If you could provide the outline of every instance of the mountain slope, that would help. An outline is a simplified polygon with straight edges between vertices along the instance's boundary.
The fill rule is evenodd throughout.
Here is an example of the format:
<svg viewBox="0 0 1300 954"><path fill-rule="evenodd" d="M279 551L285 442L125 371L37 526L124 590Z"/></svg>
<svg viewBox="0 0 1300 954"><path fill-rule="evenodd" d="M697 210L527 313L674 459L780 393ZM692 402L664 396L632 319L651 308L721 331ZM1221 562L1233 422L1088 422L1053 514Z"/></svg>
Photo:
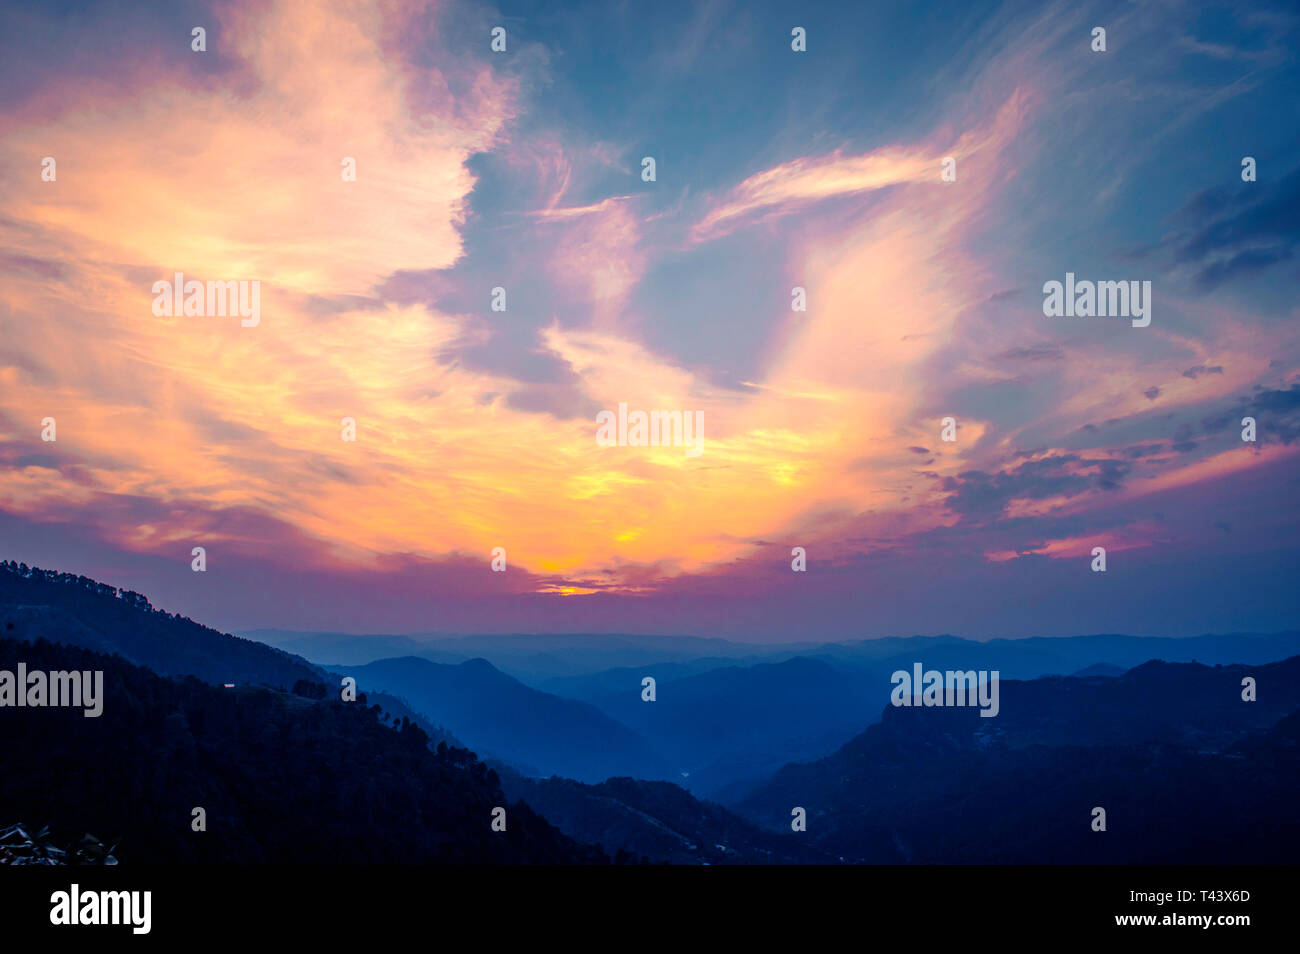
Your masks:
<svg viewBox="0 0 1300 954"><path fill-rule="evenodd" d="M620 670L622 688L596 696L592 701L604 711L645 736L671 763L683 784L694 792L711 795L719 788L738 779L760 779L791 760L812 758L833 751L877 716L881 702L865 690L861 673L847 672L822 661L798 657L784 661L743 667L732 665L674 678L680 667L645 666L640 669ZM657 681L655 702L642 701L641 678L652 675Z"/></svg>
<svg viewBox="0 0 1300 954"><path fill-rule="evenodd" d="M835 860L815 850L795 833L768 832L715 804L697 800L689 792L669 782L614 778L593 786L562 778L526 779L510 772L502 772L503 786L510 797L524 800L567 835L580 842L597 845L612 858L622 861L646 861L676 864L776 864L827 863Z"/></svg>
<svg viewBox="0 0 1300 954"><path fill-rule="evenodd" d="M882 720L824 760L788 766L734 807L745 816L774 830L786 826L793 806L806 808L811 844L857 861L939 863L1271 863L1294 857L1300 848L1300 824L1292 808L1299 793L1294 743L1288 741L1287 719L1300 708L1300 657L1266 665L1214 667L1150 662L1118 677L1048 678L1028 682L1002 681L1000 715L983 720L976 708L886 708ZM1243 702L1241 680L1249 675L1258 681L1259 702ZM1096 833L1089 827L1094 807L1106 809L1108 830Z"/></svg>
<svg viewBox="0 0 1300 954"><path fill-rule="evenodd" d="M39 638L120 656L164 676L192 675L212 684L264 685L289 689L299 680L320 681L323 673L303 659L254 641L219 632L189 619L155 609L143 595L119 589L85 577L39 569L10 561L0 563L0 634L29 639Z"/></svg>
<svg viewBox="0 0 1300 954"><path fill-rule="evenodd" d="M333 667L334 674L356 677L359 689L380 689L404 698L410 705L481 753L543 775L557 774L584 781L600 781L616 774L663 779L668 771L663 761L639 735L592 706L540 692L503 673L484 660L473 660L457 665L438 664L417 656L378 661L359 667Z"/></svg>
<svg viewBox="0 0 1300 954"><path fill-rule="evenodd" d="M87 828L118 847L116 855L124 863L577 863L602 861L604 855L564 837L525 805L508 803L495 774L464 749L429 750L427 734L408 721L397 730L380 723L378 707L253 688L221 689L192 678L167 679L120 659L65 645L0 638L0 670L14 671L21 661L31 670L101 670L104 674L103 714L93 719L72 708L0 708L0 819L25 819L37 826L48 823L60 838L78 838ZM492 809L507 808L507 831L492 831ZM206 810L207 831L191 831L192 809Z"/></svg>

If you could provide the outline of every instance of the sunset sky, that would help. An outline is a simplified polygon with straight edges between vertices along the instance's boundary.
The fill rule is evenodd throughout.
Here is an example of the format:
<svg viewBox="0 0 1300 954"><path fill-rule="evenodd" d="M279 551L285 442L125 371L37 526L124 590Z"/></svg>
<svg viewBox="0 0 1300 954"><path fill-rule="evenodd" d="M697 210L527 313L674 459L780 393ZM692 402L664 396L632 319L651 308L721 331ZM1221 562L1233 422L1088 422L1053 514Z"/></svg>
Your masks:
<svg viewBox="0 0 1300 954"><path fill-rule="evenodd" d="M4 4L0 30L0 555L142 591L159 606L228 630L264 626L365 632L642 632L785 641L946 632L974 637L1116 632L1168 635L1294 628L1300 621L1300 304L1300 14L1293 5L896 3L302 3ZM1044 317L1042 285L1070 272L1080 279L1151 281L1152 321ZM703 412L703 449L597 446L596 414L619 406ZM155 317L153 283L178 273L202 281L260 281L260 317ZM191 547L207 548L207 573L191 572ZM807 312L791 311L792 287L807 289ZM1107 572L1091 572L1094 546L1107 548ZM492 548L506 548L508 571L490 570ZM794 546L807 548L807 572L791 571ZM1258 420L1258 441L1240 439L1246 415ZM1107 29L1107 51L1091 50L1093 26ZM807 52L791 50L792 28L806 28ZM490 50L493 27L506 28L506 52ZM957 441L939 439L946 416L957 419ZM206 28L206 52L191 50L193 27ZM1257 182L1242 182L1245 156L1257 160ZM342 418L356 419L356 442L341 439ZM506 311L491 310L492 288L506 289ZM945 157L956 159L956 182L940 179Z"/></svg>

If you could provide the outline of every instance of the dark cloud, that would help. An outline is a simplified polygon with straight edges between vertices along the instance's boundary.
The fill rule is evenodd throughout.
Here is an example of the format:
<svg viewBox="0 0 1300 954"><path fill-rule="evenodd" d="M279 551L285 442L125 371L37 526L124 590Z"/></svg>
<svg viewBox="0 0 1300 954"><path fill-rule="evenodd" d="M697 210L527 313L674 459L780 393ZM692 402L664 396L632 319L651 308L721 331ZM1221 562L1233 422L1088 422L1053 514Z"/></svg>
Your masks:
<svg viewBox="0 0 1300 954"><path fill-rule="evenodd" d="M1222 366L1210 366L1198 365L1181 372L1183 376L1194 380L1200 376L1213 374L1222 375L1224 370Z"/></svg>
<svg viewBox="0 0 1300 954"><path fill-rule="evenodd" d="M1118 263L1127 264L1146 260L1161 249L1160 244L1149 244L1118 249L1111 252L1109 257Z"/></svg>
<svg viewBox="0 0 1300 954"><path fill-rule="evenodd" d="M1271 389L1259 388L1253 396L1240 398L1224 411L1203 418L1200 423L1207 436L1227 430L1240 428L1242 419L1247 416L1254 417L1257 422L1257 441L1262 444L1280 443L1288 445L1300 440L1300 385L1294 385L1286 389Z"/></svg>
<svg viewBox="0 0 1300 954"><path fill-rule="evenodd" d="M512 392L506 398L506 405L515 410L536 413L545 413L562 420L581 418L589 419L594 423L596 415L600 409L580 388L561 383L529 385Z"/></svg>
<svg viewBox="0 0 1300 954"><path fill-rule="evenodd" d="M15 468L36 467L57 470L67 462L53 455L47 454L27 454L13 458L7 462Z"/></svg>
<svg viewBox="0 0 1300 954"><path fill-rule="evenodd" d="M332 316L361 311L372 311L381 308L383 304L382 299L355 295L326 296L310 295L307 299L304 309L307 314L318 317Z"/></svg>
<svg viewBox="0 0 1300 954"><path fill-rule="evenodd" d="M1202 288L1210 289L1240 276L1265 270L1279 263L1292 260L1300 243L1300 168L1296 168L1275 183L1245 183L1234 192L1218 189L1200 193L1186 204L1174 217L1176 222L1186 223L1187 229L1178 240L1174 257L1176 262L1198 266L1196 280Z"/></svg>
<svg viewBox="0 0 1300 954"><path fill-rule="evenodd" d="M1133 466L1127 461L1107 459L1085 459L1076 454L1065 454L1026 462L1013 469L992 473L981 471L969 471L944 480L942 489L953 492L948 501L950 509L966 518L979 519L995 519L1004 512L1008 504L1017 499L1042 499L1060 496L1071 497L1096 489L1109 490L1118 488Z"/></svg>
<svg viewBox="0 0 1300 954"><path fill-rule="evenodd" d="M1057 346L1035 346L1008 349L995 356L995 360L1020 360L1027 361L1060 360L1064 358L1063 350Z"/></svg>
<svg viewBox="0 0 1300 954"><path fill-rule="evenodd" d="M439 270L424 270L418 271L400 270L391 274L375 288L375 292L382 300L400 305L423 303L433 305L442 299L453 295L456 289L445 273Z"/></svg>
<svg viewBox="0 0 1300 954"><path fill-rule="evenodd" d="M11 367L24 372L35 382L45 384L55 382L55 376L49 368L29 355L10 350L0 349L0 368Z"/></svg>
<svg viewBox="0 0 1300 954"><path fill-rule="evenodd" d="M1235 254L1224 260L1215 262L1205 266L1197 276L1197 280L1203 288L1212 289L1236 277L1262 271L1272 265L1291 260L1293 256L1292 249L1281 246L1275 246L1267 249L1251 249Z"/></svg>
<svg viewBox="0 0 1300 954"><path fill-rule="evenodd" d="M1260 389L1254 398L1250 400L1250 404L1269 412L1287 413L1300 409L1300 385L1294 385L1288 389L1280 390Z"/></svg>
<svg viewBox="0 0 1300 954"><path fill-rule="evenodd" d="M1164 447L1163 441L1144 444L1136 445L1123 449L1122 453L1127 457L1131 459L1140 459L1155 456L1161 453Z"/></svg>
<svg viewBox="0 0 1300 954"><path fill-rule="evenodd" d="M504 377L526 385L562 385L572 390L580 390L582 381L566 361L553 352L536 347L531 338L511 334L499 329L488 329L488 336L469 334L442 347L436 356L441 363L459 365L473 371L497 377Z"/></svg>
<svg viewBox="0 0 1300 954"><path fill-rule="evenodd" d="M82 461L59 453L57 443L38 440L34 437L39 431L39 427L32 427L32 439L19 439L0 442L0 469L18 469L28 467L41 468L57 472L60 478L83 487L97 486L98 480L94 473ZM10 428L10 422L5 418L6 429Z"/></svg>
<svg viewBox="0 0 1300 954"><path fill-rule="evenodd" d="M221 81L239 93L248 89L251 79L232 42L223 42L222 17L213 13L213 4L199 0L181 0L160 4L106 4L77 2L0 4L0 103L7 112L44 109L43 95L61 83L126 96L163 73L176 86L209 87ZM207 29L207 53L194 56L190 47L190 30L197 24ZM159 38L180 38L175 42L163 42Z"/></svg>
<svg viewBox="0 0 1300 954"><path fill-rule="evenodd" d="M66 274L66 269L63 263L57 261L39 258L19 253L3 251L0 254L0 273L24 273L29 276L48 281L62 281Z"/></svg>

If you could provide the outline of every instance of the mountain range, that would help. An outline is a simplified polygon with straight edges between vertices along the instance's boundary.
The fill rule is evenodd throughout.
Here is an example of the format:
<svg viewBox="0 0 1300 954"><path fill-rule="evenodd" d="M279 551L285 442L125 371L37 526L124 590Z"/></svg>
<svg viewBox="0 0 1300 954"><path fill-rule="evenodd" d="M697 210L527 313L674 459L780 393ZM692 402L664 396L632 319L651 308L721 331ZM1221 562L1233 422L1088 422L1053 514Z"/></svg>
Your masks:
<svg viewBox="0 0 1300 954"><path fill-rule="evenodd" d="M805 809L810 843L850 861L872 863L1065 863L1110 864L1291 862L1300 843L1300 821L1294 814L1300 764L1297 736L1300 714L1300 657L1258 666L1210 666L1151 661L1116 677L1056 677L1001 683L999 716L987 720L973 707L886 707L883 718L827 758L786 766L733 807L756 823L774 830L788 829L793 808ZM1106 831L1091 828L1096 808L1105 809ZM1255 679L1258 701L1244 700L1246 678Z"/></svg>
<svg viewBox="0 0 1300 954"><path fill-rule="evenodd" d="M613 775L634 775L644 778L666 778L667 765L636 732L588 704L538 691L503 673L486 660L476 659L454 665L435 663L417 656L375 661L364 666L332 668L335 675L355 677L359 689L378 689L405 699L416 710L468 742L485 755L526 769L537 775L563 775L583 781L601 781Z"/></svg>
<svg viewBox="0 0 1300 954"><path fill-rule="evenodd" d="M1296 633L1163 639L1117 636L975 642L949 637L913 637L817 646L751 647L714 640L685 641L674 659L670 637L503 637L483 640L484 658L433 660L426 640L410 637L421 652L352 665L329 665L155 609L146 597L87 578L0 562L0 668L97 669L106 672L105 716L84 720L79 710L1 709L0 760L14 767L0 782L0 826L20 820L71 840L93 830L128 864L143 861L447 861L543 863L642 862L684 864L1261 862L1293 858L1300 838L1295 820L1300 667ZM889 705L890 673L920 663L927 668L1001 669L1001 704L997 719L982 719L977 709ZM347 652L409 644L368 637L345 637ZM340 700L340 682L354 676L363 694L355 703ZM508 832L492 832L486 817L494 807L508 811ZM190 811L207 810L208 832L190 831ZM807 831L791 830L792 811L806 812ZM657 680L653 703L642 696L645 677ZM1254 679L1258 702L1242 699L1246 679ZM1106 812L1106 830L1093 830L1097 808Z"/></svg>

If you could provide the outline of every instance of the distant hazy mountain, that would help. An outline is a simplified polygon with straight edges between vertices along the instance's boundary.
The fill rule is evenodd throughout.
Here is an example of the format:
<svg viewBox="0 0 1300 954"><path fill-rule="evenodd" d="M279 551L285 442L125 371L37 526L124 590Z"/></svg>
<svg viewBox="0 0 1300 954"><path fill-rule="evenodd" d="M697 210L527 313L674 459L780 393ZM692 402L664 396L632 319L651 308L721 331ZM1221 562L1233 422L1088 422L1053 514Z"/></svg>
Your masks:
<svg viewBox="0 0 1300 954"><path fill-rule="evenodd" d="M649 674L661 683L719 669L755 664L749 656L742 660L726 657L709 656L696 658L685 658L679 661L647 661L635 666L626 666L575 675L552 677L539 682L535 687L553 694L598 704L611 700L622 701L631 686L635 688L639 699L642 678Z"/></svg>
<svg viewBox="0 0 1300 954"><path fill-rule="evenodd" d="M710 639L582 634L461 637L294 634L295 640L280 642L324 663L330 655L363 658L377 650L419 645L418 656L445 663L459 661L455 653L481 652L499 669L542 691L594 705L610 718L636 731L663 760L653 769L637 768L649 763L602 759L597 766L579 762L585 780L599 781L605 773L668 778L698 794L730 803L787 762L815 760L832 752L878 718L890 695L892 673L919 662L928 667L999 670L1004 680L1077 672L1118 674L1151 658L1221 662L1265 662L1300 653L1300 632L1260 636L1247 634L1173 639L1114 635L974 641L951 636L899 637L826 644L749 645ZM517 746L509 762L537 773L573 774L550 757L539 761ZM647 675L657 679L657 702L641 701L641 680ZM472 744L503 758L507 757L435 716ZM633 659L635 664L593 670L610 659Z"/></svg>
<svg viewBox="0 0 1300 954"><path fill-rule="evenodd" d="M118 589L88 578L7 562L0 564L0 634L26 639L46 638L52 641L118 655L163 675L192 675L214 684L265 685L291 689L299 679L320 680L323 673L303 659L255 641L221 633L189 619L155 609L143 595Z"/></svg>
<svg viewBox="0 0 1300 954"><path fill-rule="evenodd" d="M1274 664L1218 667L1150 662L1116 677L1052 678L1001 682L999 716L983 719L975 707L886 707L882 719L828 758L786 767L734 807L754 821L779 831L789 826L792 807L806 808L812 845L855 861L937 863L1262 863L1293 861L1300 849L1300 821L1293 810L1300 792L1296 713L1300 711L1300 656ZM1094 833L1090 826L1094 807L1107 810L1107 831ZM1242 678L1257 679L1258 702L1242 701Z"/></svg>
<svg viewBox="0 0 1300 954"><path fill-rule="evenodd" d="M711 658L720 666L797 654L797 645L761 646L710 638L595 634L551 634L451 636L436 634L389 635L381 634L364 635L261 629L245 631L243 635L301 655L321 665L361 665L375 660L403 656L419 656L437 662L456 663L480 657L535 688L555 691L544 683L548 680L587 675L618 667Z"/></svg>
<svg viewBox="0 0 1300 954"><path fill-rule="evenodd" d="M479 657L526 683L549 692L589 701L618 670L669 664L684 667L670 676L695 674L708 669L779 662L798 657L818 659L843 667L878 669L902 659L918 661L970 658L970 668L1000 668L1006 678L1031 678L1046 674L1068 674L1099 662L1127 669L1151 659L1226 664L1276 661L1300 653L1300 631L1271 634L1226 634L1173 638L1114 635L1092 635L975 641L949 635L875 638L832 643L750 644L712 638L594 634L559 634L448 636L436 634L366 635L262 629L246 631L243 635L300 655L321 665L360 665L382 658L421 656L436 662L459 662Z"/></svg>
<svg viewBox="0 0 1300 954"><path fill-rule="evenodd" d="M1120 635L1092 635L972 641L949 636L874 640L827 644L808 651L808 655L877 673L908 668L915 661L936 669L998 669L1004 679L1028 679L1049 674L1069 674L1099 662L1128 669L1153 659L1175 662L1199 662L1209 665L1239 663L1255 664L1280 660L1300 653L1300 631L1274 634L1228 634L1175 638L1143 637Z"/></svg>
<svg viewBox="0 0 1300 954"><path fill-rule="evenodd" d="M429 736L431 745L435 746L440 742L459 748L467 747L451 733L414 709L404 700L390 694L378 691L371 691L366 693L369 705L379 708L378 717L383 724L399 725L404 719L417 725ZM333 696L332 688L329 695Z"/></svg>
<svg viewBox="0 0 1300 954"><path fill-rule="evenodd" d="M362 635L335 633L309 633L271 629L244 630L241 635L303 657L320 666L347 665L362 665L380 659L408 656L421 656L435 661L455 663L474 658L474 654L451 653L435 651L426 641L413 636L380 634Z"/></svg>
<svg viewBox="0 0 1300 954"><path fill-rule="evenodd" d="M378 688L404 698L415 709L441 725L479 753L544 774L558 774L584 781L600 781L615 775L633 775L643 778L665 778L669 769L642 737L592 706L534 690L480 659L454 665L439 664L416 656L378 661L358 667L331 667L336 674L356 677L360 689Z"/></svg>
<svg viewBox="0 0 1300 954"><path fill-rule="evenodd" d="M877 719L892 690L891 674L920 662L928 668L999 670L1002 678L1028 678L1079 670L1078 660L1086 660L1084 673L1117 675L1160 652L1177 659L1264 662L1300 652L1300 633L1265 636L1209 636L1181 639L1099 636L978 642L949 636L894 638L817 647L814 656L745 665L714 657L620 668L592 674L551 679L542 684L553 691L587 701L645 736L671 763L674 779L695 793L729 802L742 796L746 786L761 780L787 762L814 760L830 753ZM657 702L641 701L641 680L647 675L657 679Z"/></svg>
<svg viewBox="0 0 1300 954"><path fill-rule="evenodd" d="M850 739L879 714L880 700L864 683L861 673L847 671L817 660L798 657L784 661L747 666L730 666L673 678L673 674L689 667L647 665L640 668L617 670L620 688L591 698L603 711L641 733L669 759L677 780L692 791L708 795L739 779L757 779L768 775L786 762L825 754ZM655 702L642 700L642 677L657 679ZM600 684L611 682L602 673Z"/></svg>
<svg viewBox="0 0 1300 954"><path fill-rule="evenodd" d="M1106 663L1097 663L1090 666L1083 668L1071 675L1078 677L1099 676L1104 676L1111 677L1121 675L1126 671L1123 667L1113 665Z"/></svg>

